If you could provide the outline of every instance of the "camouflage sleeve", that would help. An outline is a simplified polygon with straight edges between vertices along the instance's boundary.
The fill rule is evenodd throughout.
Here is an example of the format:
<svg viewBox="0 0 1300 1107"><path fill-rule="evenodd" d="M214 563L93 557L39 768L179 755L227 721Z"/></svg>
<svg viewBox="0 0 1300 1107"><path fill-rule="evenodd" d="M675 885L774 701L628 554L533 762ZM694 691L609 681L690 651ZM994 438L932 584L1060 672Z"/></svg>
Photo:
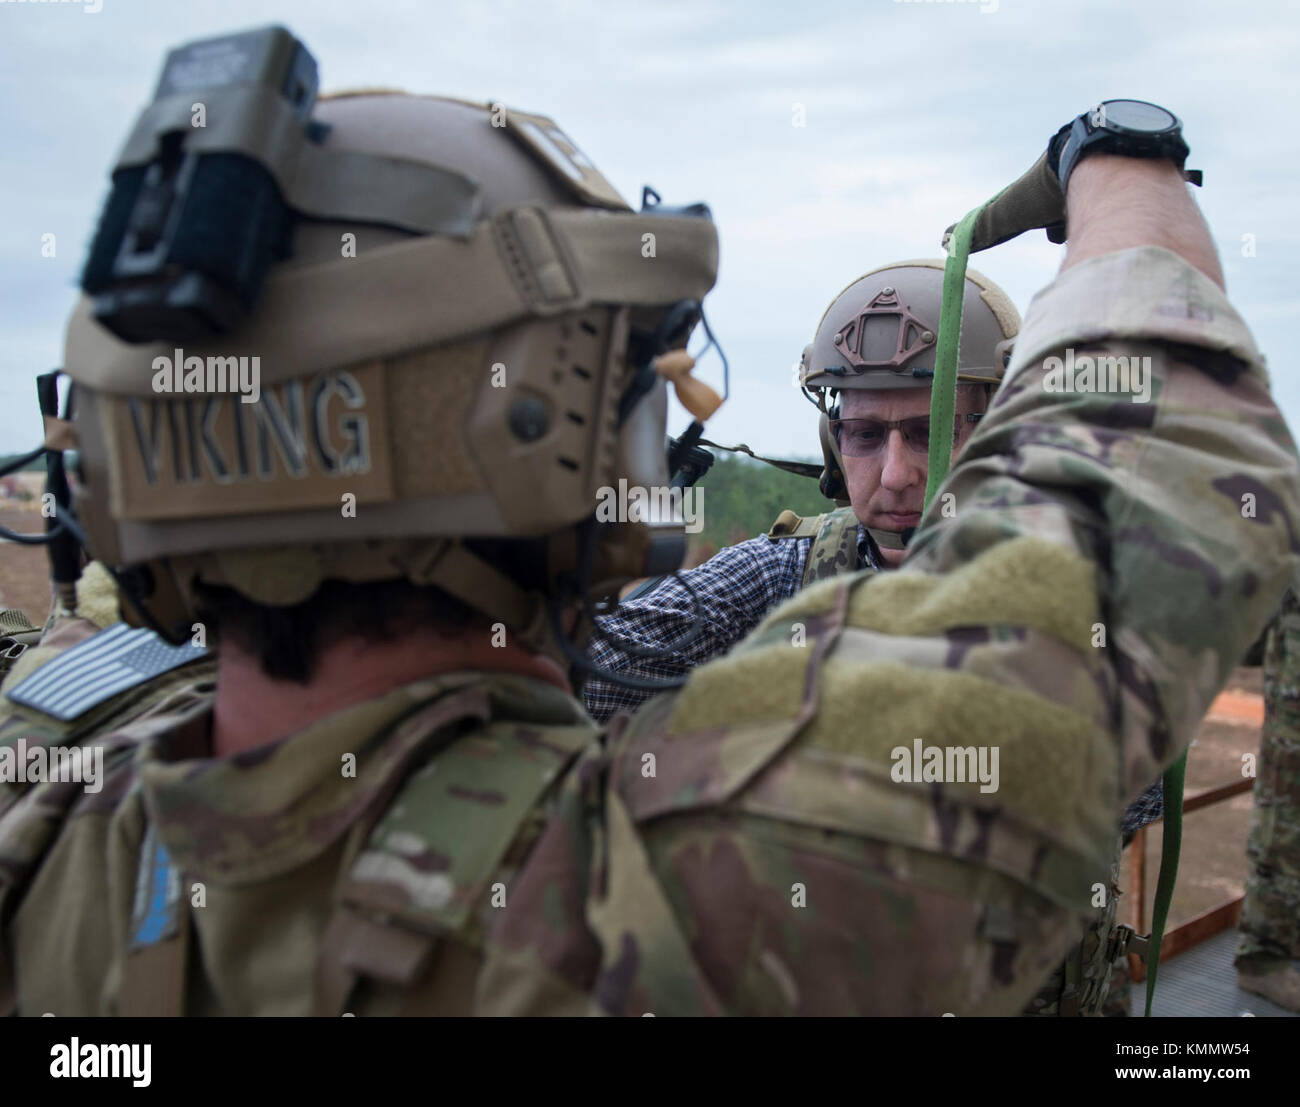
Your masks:
<svg viewBox="0 0 1300 1107"><path fill-rule="evenodd" d="M698 669L679 695L654 701L576 779L495 936L489 994L508 994L531 968L537 1009L561 1009L585 995L596 1010L623 1013L736 1013L1015 1014L1110 893L1109 863L1121 810L1188 745L1197 722L1296 571L1300 488L1295 451L1249 333L1218 287L1171 252L1146 246L1098 257L1065 272L1032 303L1006 383L918 531L905 566L895 573L837 578L806 590L778 609L729 656ZM1123 357L1133 395L1095 390L1097 361L1116 374ZM1059 390L1068 363L1075 391Z"/></svg>
<svg viewBox="0 0 1300 1107"><path fill-rule="evenodd" d="M1242 940L1235 958L1239 969L1261 969L1273 963L1285 964L1300 958L1300 595L1290 590L1269 632L1263 660L1265 715L1261 736L1250 831L1247 846L1248 869L1240 925Z"/></svg>

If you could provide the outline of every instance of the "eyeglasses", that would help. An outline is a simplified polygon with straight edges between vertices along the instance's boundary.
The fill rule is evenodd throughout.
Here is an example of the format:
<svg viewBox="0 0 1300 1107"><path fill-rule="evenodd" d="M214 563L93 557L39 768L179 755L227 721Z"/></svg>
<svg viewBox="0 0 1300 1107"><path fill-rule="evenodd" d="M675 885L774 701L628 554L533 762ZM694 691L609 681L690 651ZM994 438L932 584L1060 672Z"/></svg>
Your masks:
<svg viewBox="0 0 1300 1107"><path fill-rule="evenodd" d="M844 457L873 457L883 449L892 430L899 429L906 444L914 453L928 454L930 438L930 416L918 416L895 421L870 418L835 419L829 422ZM954 419L953 440L955 444L963 422L976 423L981 417L981 413L958 414Z"/></svg>

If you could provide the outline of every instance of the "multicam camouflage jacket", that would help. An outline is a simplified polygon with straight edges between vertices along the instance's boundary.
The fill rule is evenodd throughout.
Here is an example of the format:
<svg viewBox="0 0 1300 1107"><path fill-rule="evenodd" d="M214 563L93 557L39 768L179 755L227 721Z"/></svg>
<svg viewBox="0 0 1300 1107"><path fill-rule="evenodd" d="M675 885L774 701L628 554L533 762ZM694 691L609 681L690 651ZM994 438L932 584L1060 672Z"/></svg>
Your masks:
<svg viewBox="0 0 1300 1107"><path fill-rule="evenodd" d="M570 695L534 678L463 673L420 681L333 715L266 748L218 760L207 755L213 684L210 663L201 662L157 682L171 686L131 719L92 739L103 748L103 777L96 792L66 782L12 790L0 823L0 911L7 922L0 983L7 975L11 1002L23 1014L88 1015L225 1014L250 1015L470 1013L484 930L507 901L517 867L543 826L546 806L567 766L595 737L597 729ZM40 741L36 728L17 726L12 716L5 732Z"/></svg>
<svg viewBox="0 0 1300 1107"><path fill-rule="evenodd" d="M748 1013L1016 1014L1083 931L1097 889L1108 884L1118 813L1175 757L1297 570L1300 469L1249 333L1216 286L1168 251L1145 247L1101 257L1067 271L1034 301L997 399L946 484L956 515L927 514L904 569L825 580L780 607L732 654L696 669L684 688L614 722L601 738L570 696L526 678L453 673L397 689L256 751L224 760L206 757L210 687L173 673L179 688L66 739L104 747L106 783L97 794L64 785L29 785L0 815L0 974L23 1013L204 1012ZM1150 357L1151 403L1112 393L1048 391L1044 358ZM20 728L53 733L26 714Z"/></svg>
<svg viewBox="0 0 1300 1107"><path fill-rule="evenodd" d="M1292 587L1269 633L1263 659L1265 712L1255 784L1252 822L1247 847L1249 866L1240 925L1242 940L1236 959L1238 968L1256 971L1300 961L1300 594Z"/></svg>
<svg viewBox="0 0 1300 1107"><path fill-rule="evenodd" d="M1275 606L1297 557L1295 452L1247 330L1216 286L1171 253L1152 247L1112 253L1067 270L1032 303L1006 381L947 482L956 517L927 512L904 567L890 573L835 577L788 600L730 655L697 669L681 693L653 701L580 765L492 937L485 986L528 1011L963 1014L1018 1012L1080 934L1090 898L1107 888L1119 814L1188 745L1199 719ZM949 778L918 782L896 737L910 734L923 748L999 750L1002 780L996 793ZM1134 357L1151 375L1151 402L1104 391L1053 391L1062 360Z"/></svg>

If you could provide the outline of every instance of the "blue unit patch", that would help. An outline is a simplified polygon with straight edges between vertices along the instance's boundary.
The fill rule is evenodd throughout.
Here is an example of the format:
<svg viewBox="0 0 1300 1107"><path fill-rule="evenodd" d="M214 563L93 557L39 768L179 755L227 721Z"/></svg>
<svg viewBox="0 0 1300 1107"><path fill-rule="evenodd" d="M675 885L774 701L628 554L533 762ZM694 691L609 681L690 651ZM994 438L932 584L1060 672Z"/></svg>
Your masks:
<svg viewBox="0 0 1300 1107"><path fill-rule="evenodd" d="M181 906L180 873L171 862L169 853L158 837L155 828L150 826L143 841L131 925L131 949L139 949L168 939L178 934Z"/></svg>

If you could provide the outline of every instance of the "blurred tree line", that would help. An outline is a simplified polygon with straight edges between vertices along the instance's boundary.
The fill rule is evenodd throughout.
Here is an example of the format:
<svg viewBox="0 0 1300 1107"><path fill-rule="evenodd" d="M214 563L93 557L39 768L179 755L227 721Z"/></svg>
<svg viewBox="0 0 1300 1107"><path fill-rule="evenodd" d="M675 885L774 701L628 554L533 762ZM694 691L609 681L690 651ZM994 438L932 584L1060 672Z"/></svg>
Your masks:
<svg viewBox="0 0 1300 1107"><path fill-rule="evenodd" d="M703 494L698 503L703 526L699 533L688 535L689 545L686 565L692 566L706 560L722 547L752 538L768 530L782 510L789 509L803 516L819 514L834 509L834 504L822 496L815 480L783 471L744 456L712 450L717 460L697 485Z"/></svg>

